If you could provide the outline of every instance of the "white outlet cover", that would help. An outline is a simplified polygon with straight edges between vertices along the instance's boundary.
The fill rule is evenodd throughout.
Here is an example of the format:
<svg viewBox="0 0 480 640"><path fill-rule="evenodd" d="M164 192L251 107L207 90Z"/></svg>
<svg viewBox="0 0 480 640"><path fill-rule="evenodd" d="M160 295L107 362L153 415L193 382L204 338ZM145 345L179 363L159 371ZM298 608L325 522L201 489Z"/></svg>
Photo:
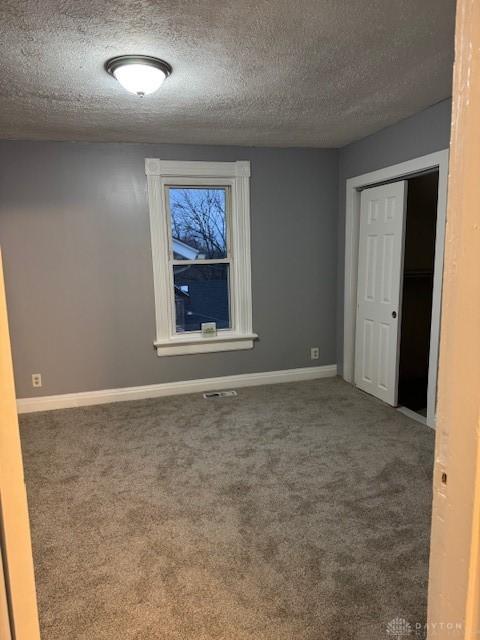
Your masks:
<svg viewBox="0 0 480 640"><path fill-rule="evenodd" d="M32 386L35 387L41 387L42 385L42 378L41 374L37 373L38 374L32 374Z"/></svg>

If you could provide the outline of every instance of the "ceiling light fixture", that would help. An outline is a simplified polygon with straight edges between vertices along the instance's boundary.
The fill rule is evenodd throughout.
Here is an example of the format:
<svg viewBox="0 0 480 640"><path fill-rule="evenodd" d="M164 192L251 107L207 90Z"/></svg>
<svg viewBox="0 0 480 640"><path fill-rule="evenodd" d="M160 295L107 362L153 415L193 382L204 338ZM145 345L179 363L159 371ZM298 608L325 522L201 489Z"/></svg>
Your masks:
<svg viewBox="0 0 480 640"><path fill-rule="evenodd" d="M118 80L121 85L128 91L141 97L155 92L172 72L172 67L166 62L160 59L154 57L141 55L122 55L110 59L106 62L105 67L107 72Z"/></svg>

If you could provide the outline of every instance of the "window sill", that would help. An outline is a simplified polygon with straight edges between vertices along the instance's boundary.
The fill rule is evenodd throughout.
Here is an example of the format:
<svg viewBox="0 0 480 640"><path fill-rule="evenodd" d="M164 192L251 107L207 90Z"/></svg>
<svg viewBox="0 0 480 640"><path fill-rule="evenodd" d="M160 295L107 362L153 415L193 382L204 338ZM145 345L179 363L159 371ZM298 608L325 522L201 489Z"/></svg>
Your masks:
<svg viewBox="0 0 480 640"><path fill-rule="evenodd" d="M173 338L163 340L159 340L154 343L158 356L168 356L194 354L251 349L255 340L258 338L257 334L238 334L227 332L223 332L214 337L203 337L187 335L177 336Z"/></svg>

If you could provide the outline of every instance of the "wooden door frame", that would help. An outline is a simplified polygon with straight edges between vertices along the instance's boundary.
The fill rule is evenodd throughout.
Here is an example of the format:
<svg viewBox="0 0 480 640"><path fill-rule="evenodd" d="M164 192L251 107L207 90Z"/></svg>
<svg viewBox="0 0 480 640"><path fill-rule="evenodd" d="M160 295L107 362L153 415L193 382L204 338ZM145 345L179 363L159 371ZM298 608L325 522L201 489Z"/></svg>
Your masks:
<svg viewBox="0 0 480 640"><path fill-rule="evenodd" d="M12 362L1 254L0 250L0 528L3 568L8 606L8 612L2 611L2 617L4 622L7 614L11 628L11 633L15 640L40 640L40 636L28 511L27 498L24 477L16 403Z"/></svg>
<svg viewBox="0 0 480 640"><path fill-rule="evenodd" d="M407 179L428 171L438 169L439 174L433 293L427 400L427 424L435 428L436 400L441 299L447 202L449 150L445 149L440 151L347 179L346 184L345 264L344 309L344 334L343 379L350 383L354 384L354 376L358 262L360 214L360 194L362 189L376 186L382 183L394 180Z"/></svg>
<svg viewBox="0 0 480 640"><path fill-rule="evenodd" d="M3 640L12 640L11 616L8 598L6 575L3 566L3 550L0 538L0 637Z"/></svg>
<svg viewBox="0 0 480 640"><path fill-rule="evenodd" d="M443 295L438 396L438 422L435 456L428 615L428 638L432 640L478 640L480 636L480 207L480 118L480 0L457 0L455 56L448 212ZM453 635L445 625L452 625L460 631Z"/></svg>

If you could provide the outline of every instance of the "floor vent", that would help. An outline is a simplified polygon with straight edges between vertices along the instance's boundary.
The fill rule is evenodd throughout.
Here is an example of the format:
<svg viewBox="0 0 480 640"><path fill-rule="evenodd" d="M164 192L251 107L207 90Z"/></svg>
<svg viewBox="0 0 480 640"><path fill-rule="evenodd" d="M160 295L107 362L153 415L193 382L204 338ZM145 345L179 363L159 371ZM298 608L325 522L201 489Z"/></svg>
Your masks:
<svg viewBox="0 0 480 640"><path fill-rule="evenodd" d="M221 397L221 398L225 397L229 397L236 396L238 395L236 391L234 390L228 390L226 391L213 391L204 393L203 396L206 399Z"/></svg>

